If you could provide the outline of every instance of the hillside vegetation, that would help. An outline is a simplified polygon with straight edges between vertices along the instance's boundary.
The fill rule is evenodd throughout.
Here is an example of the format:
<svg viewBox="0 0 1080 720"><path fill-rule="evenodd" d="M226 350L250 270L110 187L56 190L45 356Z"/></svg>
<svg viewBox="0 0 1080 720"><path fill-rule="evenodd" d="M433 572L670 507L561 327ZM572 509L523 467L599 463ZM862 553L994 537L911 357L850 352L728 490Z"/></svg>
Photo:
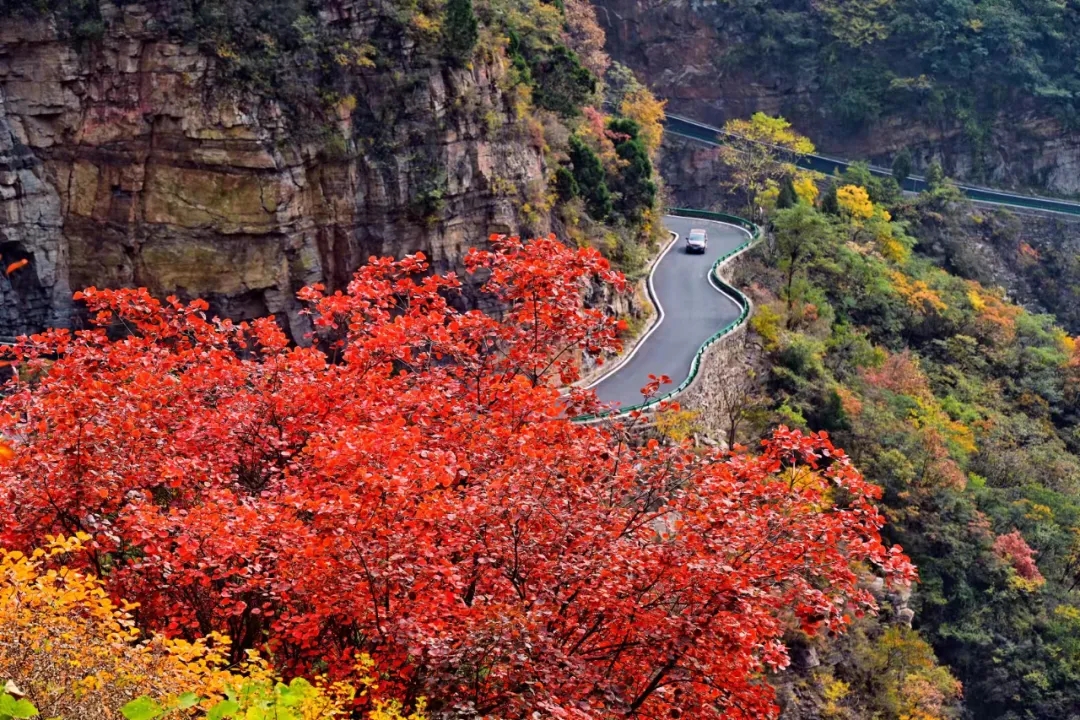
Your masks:
<svg viewBox="0 0 1080 720"><path fill-rule="evenodd" d="M629 427L576 425L569 417L598 410L595 394L559 389L578 379L576 357L617 351L616 320L581 302L594 281L626 287L595 249L570 249L555 239L499 238L491 251L472 251L466 265L503 310L499 318L453 308L462 278L428 274L423 257L374 261L359 271L345 294L303 290L323 342L308 348L292 347L270 317L240 326L205 318L205 302L155 301L141 290L81 292L100 328L75 334L57 330L0 350L21 372L0 401L0 510L7 519L0 531L0 619L11 614L30 635L48 637L54 625L63 644L0 645L0 674L43 708L76 705L82 686L115 683L94 698L99 708L149 690L148 703L213 718L223 687L266 682L266 672L190 687L207 679L190 666L220 634L230 638L206 663L210 674L256 650L272 658L276 672L296 676L337 703L337 680L370 692L345 701L360 715L394 702L435 717L604 717L632 715L750 720L775 716L774 693L763 677L790 664L784 636L838 634L879 607L868 587L906 588L915 573L900 548L882 545L876 489L826 437L779 428L754 452L695 452L687 445L635 442ZM116 628L112 642L132 656L113 661L67 640L92 619ZM58 548L67 569L43 568L58 534L78 541ZM195 657L178 659L166 639L193 642ZM118 322L131 332L112 341L105 330ZM146 677L159 658L166 678ZM152 639L139 648L135 624ZM63 572L69 593L51 581Z"/></svg>
<svg viewBox="0 0 1080 720"><path fill-rule="evenodd" d="M975 139L983 135L986 121L999 111L1026 107L1055 117L1074 128L1080 120L1080 9L1073 3L1054 0L1003 0L999 2L916 0L729 0L721 4L717 30L731 41L727 46L727 64L751 72L787 75L792 79L816 77L817 107L834 122L852 129L883 117L899 114L931 120L960 120Z"/></svg>
<svg viewBox="0 0 1080 720"><path fill-rule="evenodd" d="M974 212L946 180L914 199L901 198L893 181L881 181L857 166L840 178L829 179L816 200L789 192L771 196L771 238L758 263L747 272L758 307L751 323L766 359L757 389L748 394L746 418L761 432L774 423L828 432L883 490L887 537L905 546L921 576L912 600L914 627L963 685L963 703L969 718L1072 718L1080 702L1080 443L1080 356L1076 342L1049 316L1031 314L1004 297L1003 291L952 275L921 254L920 232L934 239L943 219ZM822 699L846 718L885 692L864 651L849 645L840 657L812 676ZM945 701L944 686L929 684L923 689Z"/></svg>

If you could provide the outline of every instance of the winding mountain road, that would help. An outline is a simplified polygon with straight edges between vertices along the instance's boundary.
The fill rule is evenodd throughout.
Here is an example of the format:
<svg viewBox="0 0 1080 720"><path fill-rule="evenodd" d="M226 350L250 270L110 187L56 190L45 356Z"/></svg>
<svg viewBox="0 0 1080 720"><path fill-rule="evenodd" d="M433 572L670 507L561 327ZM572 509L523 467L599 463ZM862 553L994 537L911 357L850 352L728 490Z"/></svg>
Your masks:
<svg viewBox="0 0 1080 720"><path fill-rule="evenodd" d="M604 415L611 417L642 402L641 389L647 384L649 375L668 375L673 384L661 388L661 393L669 392L688 379L696 356L706 341L739 318L742 311L740 305L714 282L711 271L715 261L747 241L748 232L736 226L717 221L666 215L663 223L679 237L655 264L649 279L652 298L658 303L659 319L626 357L616 362L608 372L588 386L609 409ZM959 185L960 189L972 200L983 204L1080 216L1080 203L1062 199L1028 196L980 187ZM718 145L724 130L685 118L669 115L665 121L665 132L710 145ZM849 167L849 162L825 156L811 155L798 161L803 166L829 174ZM705 255L686 254L685 239L691 228L707 229L710 239ZM925 189L925 179L912 176L905 181L904 189L912 193ZM870 167L872 174L883 176L892 175L887 168Z"/></svg>
<svg viewBox="0 0 1080 720"><path fill-rule="evenodd" d="M625 409L643 402L641 390L648 382L648 375L668 375L674 384L660 388L662 393L671 390L688 377L694 358L700 347L719 330L740 317L741 308L733 299L719 289L711 279L711 269L716 260L747 241L749 233L741 228L716 221L667 215L664 219L664 225L678 236L655 265L650 276L653 296L660 306L657 310L660 318L624 360L590 386L603 403ZM705 229L710 237L705 254L687 254L684 241L692 227Z"/></svg>

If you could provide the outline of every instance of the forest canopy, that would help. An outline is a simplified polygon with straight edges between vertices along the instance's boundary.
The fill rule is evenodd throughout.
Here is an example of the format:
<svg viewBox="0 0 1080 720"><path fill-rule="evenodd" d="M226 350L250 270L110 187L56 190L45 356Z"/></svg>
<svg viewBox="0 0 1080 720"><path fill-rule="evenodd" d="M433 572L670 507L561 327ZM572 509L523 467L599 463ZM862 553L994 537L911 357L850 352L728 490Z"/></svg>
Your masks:
<svg viewBox="0 0 1080 720"><path fill-rule="evenodd" d="M953 120L965 125L976 136L987 118L1018 103L1052 113L1070 125L1080 122L1080 10L1075 3L1052 0L1004 0L1000 2L921 0L727 0L719 11L718 30L729 39L727 63L754 72L764 66L795 79L817 77L822 110L833 120L851 128L897 113L920 116L932 121Z"/></svg>

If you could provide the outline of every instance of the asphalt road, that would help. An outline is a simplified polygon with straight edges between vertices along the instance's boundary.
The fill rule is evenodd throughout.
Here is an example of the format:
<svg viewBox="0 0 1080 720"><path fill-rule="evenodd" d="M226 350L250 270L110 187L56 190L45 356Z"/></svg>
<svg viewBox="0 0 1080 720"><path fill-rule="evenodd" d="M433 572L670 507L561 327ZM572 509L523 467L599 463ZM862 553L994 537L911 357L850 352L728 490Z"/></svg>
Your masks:
<svg viewBox="0 0 1080 720"><path fill-rule="evenodd" d="M624 408L642 403L641 389L647 384L649 375L667 375L673 382L661 388L661 393L672 390L688 376L693 358L702 344L714 334L739 317L740 307L711 283L708 276L713 263L720 257L746 241L748 234L739 228L713 221L672 216L664 216L665 226L680 236L655 267L652 276L653 290L664 312L662 321L645 340L637 345L631 358L614 372L592 386L603 403ZM692 227L705 229L710 237L705 254L687 254L684 241Z"/></svg>

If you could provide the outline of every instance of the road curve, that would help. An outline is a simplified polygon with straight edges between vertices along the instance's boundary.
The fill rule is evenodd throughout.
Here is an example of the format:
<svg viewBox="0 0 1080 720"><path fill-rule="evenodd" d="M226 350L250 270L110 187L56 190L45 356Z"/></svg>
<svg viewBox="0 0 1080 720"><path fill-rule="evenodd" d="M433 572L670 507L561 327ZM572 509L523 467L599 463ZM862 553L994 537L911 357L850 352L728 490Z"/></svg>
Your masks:
<svg viewBox="0 0 1080 720"><path fill-rule="evenodd" d="M664 217L664 225L679 237L653 268L651 276L653 295L662 308L662 319L634 349L631 356L611 372L590 385L602 403L612 407L626 408L642 403L641 391L650 374L670 376L673 385L661 387L661 393L675 389L689 374L693 359L701 346L713 335L737 319L742 310L734 300L719 290L710 280L711 268L717 259L746 242L748 233L740 228L715 221L669 216ZM688 254L685 250L685 239L691 228L704 228L710 236L706 254Z"/></svg>

